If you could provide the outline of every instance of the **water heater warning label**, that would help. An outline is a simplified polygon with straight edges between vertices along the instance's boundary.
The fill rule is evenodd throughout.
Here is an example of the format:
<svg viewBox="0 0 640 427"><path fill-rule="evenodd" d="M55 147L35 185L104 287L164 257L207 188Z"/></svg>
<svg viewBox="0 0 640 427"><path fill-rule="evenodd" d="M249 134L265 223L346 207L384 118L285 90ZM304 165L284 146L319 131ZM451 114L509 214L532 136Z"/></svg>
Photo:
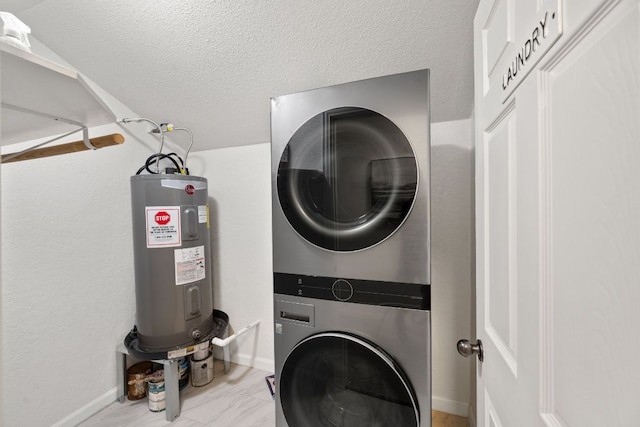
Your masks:
<svg viewBox="0 0 640 427"><path fill-rule="evenodd" d="M199 223L207 223L207 226L209 226L209 210L208 205L201 205L199 206L198 207L198 219Z"/></svg>
<svg viewBox="0 0 640 427"><path fill-rule="evenodd" d="M175 266L175 271L176 285L182 285L198 281L205 278L205 261L204 246L197 246L197 247L178 249L174 250Z"/></svg>
<svg viewBox="0 0 640 427"><path fill-rule="evenodd" d="M160 207L155 206L153 207L145 207L146 213L146 228L147 248L181 246L180 215L180 206Z"/></svg>

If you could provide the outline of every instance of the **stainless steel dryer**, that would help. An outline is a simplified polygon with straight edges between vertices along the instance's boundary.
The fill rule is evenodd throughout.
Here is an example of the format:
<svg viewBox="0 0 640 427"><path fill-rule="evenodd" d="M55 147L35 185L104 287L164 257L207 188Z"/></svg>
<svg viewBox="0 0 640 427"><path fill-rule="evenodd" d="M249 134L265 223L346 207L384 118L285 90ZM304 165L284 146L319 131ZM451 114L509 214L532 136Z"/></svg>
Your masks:
<svg viewBox="0 0 640 427"><path fill-rule="evenodd" d="M320 278L302 279L314 288L315 298L298 297L294 295L299 287L296 279L288 275L277 279L277 289L280 293L275 294L275 311L276 427L431 427L430 320L428 297L416 293L422 287L413 285L401 290L405 295L387 295L377 292L394 289L389 284L378 283L374 293L365 286L361 292L356 285L349 302L338 301L332 293L333 281Z"/></svg>
<svg viewBox="0 0 640 427"><path fill-rule="evenodd" d="M429 89L429 70L422 70L349 83L272 98L272 179L274 272L425 284L429 283L430 152Z"/></svg>

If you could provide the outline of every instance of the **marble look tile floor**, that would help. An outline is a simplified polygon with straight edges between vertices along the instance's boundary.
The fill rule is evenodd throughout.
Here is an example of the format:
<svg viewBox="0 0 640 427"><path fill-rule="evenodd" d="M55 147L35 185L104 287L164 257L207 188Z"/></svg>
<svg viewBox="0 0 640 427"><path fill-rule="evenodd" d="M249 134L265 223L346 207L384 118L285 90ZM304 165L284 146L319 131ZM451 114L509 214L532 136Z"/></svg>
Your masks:
<svg viewBox="0 0 640 427"><path fill-rule="evenodd" d="M265 380L269 372L241 365L232 364L229 374L223 374L223 361L215 360L214 380L208 385L201 387L188 386L180 394L180 415L173 423L166 421L165 412L153 412L149 410L147 398L132 402L126 399L124 403L115 402L80 424L79 427L124 427L128 426L145 427L167 426L180 427L275 427L275 404ZM466 418L434 411L432 415L433 427L468 427Z"/></svg>
<svg viewBox="0 0 640 427"><path fill-rule="evenodd" d="M195 387L190 384L180 393L180 416L172 423L165 419L165 412L153 412L149 410L147 398L132 402L126 399L124 403L115 402L78 425L84 427L121 427L125 426L148 427L164 426L183 427L263 427L275 426L275 404L269 391L265 379L269 372L232 363L229 374L224 374L222 361L215 360L214 380L206 386Z"/></svg>

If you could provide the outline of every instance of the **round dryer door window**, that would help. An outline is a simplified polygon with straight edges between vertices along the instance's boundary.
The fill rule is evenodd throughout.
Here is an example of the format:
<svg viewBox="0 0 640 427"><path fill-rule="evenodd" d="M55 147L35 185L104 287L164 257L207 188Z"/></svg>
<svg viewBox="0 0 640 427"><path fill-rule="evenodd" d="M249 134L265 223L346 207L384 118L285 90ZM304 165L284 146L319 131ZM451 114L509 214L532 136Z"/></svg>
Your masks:
<svg viewBox="0 0 640 427"><path fill-rule="evenodd" d="M414 153L408 140L399 128L385 116L364 108L346 107L326 111L310 119L293 134L280 159L277 178L277 188L280 204L286 217L298 234L312 244L333 251L355 251L370 247L384 240L400 227L408 215L414 201L417 188L418 170Z"/></svg>
<svg viewBox="0 0 640 427"><path fill-rule="evenodd" d="M340 333L322 333L305 339L295 347L285 361L277 386L283 412L289 426L326 427L419 426L419 413L414 392L406 377L389 356L377 347L357 337Z"/></svg>

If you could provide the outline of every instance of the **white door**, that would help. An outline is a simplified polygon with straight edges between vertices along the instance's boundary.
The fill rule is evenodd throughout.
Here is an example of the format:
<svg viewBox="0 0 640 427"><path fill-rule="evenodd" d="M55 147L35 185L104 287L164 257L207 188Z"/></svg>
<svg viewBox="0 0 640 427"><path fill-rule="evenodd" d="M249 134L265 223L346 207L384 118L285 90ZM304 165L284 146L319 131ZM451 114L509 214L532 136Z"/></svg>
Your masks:
<svg viewBox="0 0 640 427"><path fill-rule="evenodd" d="M484 362L477 362L477 425L513 427L540 426L640 426L640 0L480 0L475 22L477 296L477 336L483 343Z"/></svg>

